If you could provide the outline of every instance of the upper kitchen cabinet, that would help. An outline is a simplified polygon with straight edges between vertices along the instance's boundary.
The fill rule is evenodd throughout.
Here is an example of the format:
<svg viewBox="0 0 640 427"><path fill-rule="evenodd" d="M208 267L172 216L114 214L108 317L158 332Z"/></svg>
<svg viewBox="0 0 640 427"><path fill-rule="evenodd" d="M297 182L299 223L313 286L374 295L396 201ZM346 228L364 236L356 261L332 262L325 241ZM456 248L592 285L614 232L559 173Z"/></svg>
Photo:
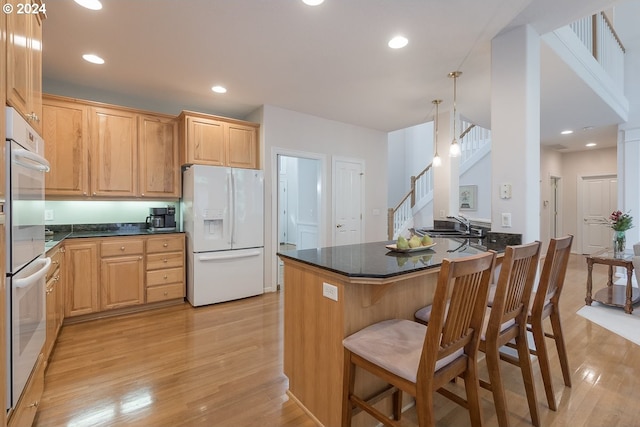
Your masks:
<svg viewBox="0 0 640 427"><path fill-rule="evenodd" d="M140 192L142 197L180 197L181 192L180 177L180 168L178 162L178 130L177 121L172 117L164 117L157 115L140 115L139 120L139 166L140 170L139 175Z"/></svg>
<svg viewBox="0 0 640 427"><path fill-rule="evenodd" d="M91 195L113 197L129 196L134 197L138 194L137 178L138 168L137 137L137 115L131 112L113 108L91 107L89 119L91 155Z"/></svg>
<svg viewBox="0 0 640 427"><path fill-rule="evenodd" d="M29 123L38 133L42 135L41 121L42 117L42 22L45 17L44 13L17 13L20 7L26 7L26 3L15 0L9 0L5 2L12 5L14 12L6 14L7 22L7 71L6 75L7 95L7 104L14 107ZM41 2L31 2L32 7L41 7Z"/></svg>
<svg viewBox="0 0 640 427"><path fill-rule="evenodd" d="M89 196L88 141L87 119L88 111L88 106L77 103L45 96L43 100L43 137L45 142L45 156L51 166L50 172L45 175L45 191L47 196Z"/></svg>
<svg viewBox="0 0 640 427"><path fill-rule="evenodd" d="M43 95L43 130L46 143L46 157L51 164L51 171L48 175L45 184L46 196L56 198L83 198L87 197L104 198L127 198L131 199L148 198L178 199L181 191L178 151L178 128L175 116L170 116L53 95Z"/></svg>
<svg viewBox="0 0 640 427"><path fill-rule="evenodd" d="M258 155L259 151L258 134L259 124L246 122L193 112L183 111L178 118L180 129L180 156L181 164L199 164L259 169Z"/></svg>

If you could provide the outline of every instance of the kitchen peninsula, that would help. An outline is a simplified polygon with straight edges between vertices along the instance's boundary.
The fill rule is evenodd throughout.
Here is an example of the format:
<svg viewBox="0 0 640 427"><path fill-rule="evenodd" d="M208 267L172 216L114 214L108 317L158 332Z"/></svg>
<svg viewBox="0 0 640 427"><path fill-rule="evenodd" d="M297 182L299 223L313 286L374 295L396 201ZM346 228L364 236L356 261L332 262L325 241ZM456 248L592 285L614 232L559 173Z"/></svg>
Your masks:
<svg viewBox="0 0 640 427"><path fill-rule="evenodd" d="M453 259L485 252L486 247L472 243L471 239L433 238L435 245L429 249L408 253L392 252L385 246L394 242L379 242L324 248L282 251L278 254L284 262L284 372L289 380L289 395L305 408L319 423L327 427L340 425L343 363L342 339L372 323L392 318L412 319L416 310L431 303L443 258ZM359 376L356 387L362 389L375 389L380 387L373 378ZM373 419L359 414L353 420L356 426L376 424ZM381 405L390 403L382 400Z"/></svg>

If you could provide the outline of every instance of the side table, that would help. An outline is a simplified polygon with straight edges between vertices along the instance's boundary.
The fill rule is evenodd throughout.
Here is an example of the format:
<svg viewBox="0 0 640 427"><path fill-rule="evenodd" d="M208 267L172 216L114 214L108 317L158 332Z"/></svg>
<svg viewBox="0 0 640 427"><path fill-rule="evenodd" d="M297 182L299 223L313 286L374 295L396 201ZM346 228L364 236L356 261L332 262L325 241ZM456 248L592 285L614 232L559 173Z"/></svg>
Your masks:
<svg viewBox="0 0 640 427"><path fill-rule="evenodd" d="M585 301L589 307L594 300L604 304L612 306L624 307L626 313L631 314L633 310L633 304L637 303L640 299L640 291L632 286L633 265L632 260L633 256L633 252L625 252L621 256L615 257L611 249L588 255L586 258L588 269L586 296ZM601 264L608 265L608 280L605 288L601 289L592 296L592 272L594 264ZM615 266L626 267L627 275L627 280L626 285L613 285L613 271Z"/></svg>

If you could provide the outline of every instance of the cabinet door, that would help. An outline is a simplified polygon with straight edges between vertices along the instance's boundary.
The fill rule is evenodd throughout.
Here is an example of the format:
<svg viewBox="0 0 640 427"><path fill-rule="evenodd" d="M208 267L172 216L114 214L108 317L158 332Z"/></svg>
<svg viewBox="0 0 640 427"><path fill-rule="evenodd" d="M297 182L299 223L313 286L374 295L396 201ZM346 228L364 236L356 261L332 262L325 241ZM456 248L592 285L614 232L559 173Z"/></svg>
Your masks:
<svg viewBox="0 0 640 427"><path fill-rule="evenodd" d="M91 137L90 143L91 161L91 184L93 196L137 196L137 126L136 115L128 111L104 108L92 108L90 117Z"/></svg>
<svg viewBox="0 0 640 427"><path fill-rule="evenodd" d="M232 167L249 168L258 169L257 153L258 149L257 138L257 129L254 127L230 123L228 126L228 165Z"/></svg>
<svg viewBox="0 0 640 427"><path fill-rule="evenodd" d="M127 306L144 304L144 277L145 273L143 259L142 255L133 255L120 257L103 258L101 262L101 282L100 286L101 292L100 306L101 310L108 310Z"/></svg>
<svg viewBox="0 0 640 427"><path fill-rule="evenodd" d="M56 100L45 100L43 102L43 136L45 143L45 156L51 165L51 171L45 175L45 191L47 196L87 196L89 192L89 175L88 152L86 121L87 109L81 104Z"/></svg>
<svg viewBox="0 0 640 427"><path fill-rule="evenodd" d="M66 244L65 260L66 270L66 291L65 316L68 317L92 313L98 311L98 285L99 281L98 272L98 249L97 242L93 241L91 242L82 242L78 243L74 242Z"/></svg>
<svg viewBox="0 0 640 427"><path fill-rule="evenodd" d="M140 196L145 197L156 197L163 198L167 197L178 198L181 192L180 179L180 168L178 154L177 122L173 119L145 115L140 117L139 122L140 178L139 182L140 188Z"/></svg>
<svg viewBox="0 0 640 427"><path fill-rule="evenodd" d="M7 103L17 109L36 131L41 135L42 83L42 23L39 15L29 14L17 14L16 12L19 1L11 0L6 2L14 6L14 13L6 14L7 24L7 71L6 75L7 81Z"/></svg>
<svg viewBox="0 0 640 427"><path fill-rule="evenodd" d="M14 13L6 14L7 24L7 103L15 108L26 118L30 112L29 109L29 88L31 75L29 67L29 52L31 19L36 19L28 15L21 15ZM5 3L13 5L14 12L19 1L14 0L10 0Z"/></svg>
<svg viewBox="0 0 640 427"><path fill-rule="evenodd" d="M56 295L56 277L54 272L54 276L50 278L46 285L46 338L44 348L44 354L45 360L48 360L54 343L56 338L57 331L56 318L56 310L57 306Z"/></svg>
<svg viewBox="0 0 640 427"><path fill-rule="evenodd" d="M187 117L187 163L213 165L221 166L226 165L225 150L225 123L220 121L195 117Z"/></svg>

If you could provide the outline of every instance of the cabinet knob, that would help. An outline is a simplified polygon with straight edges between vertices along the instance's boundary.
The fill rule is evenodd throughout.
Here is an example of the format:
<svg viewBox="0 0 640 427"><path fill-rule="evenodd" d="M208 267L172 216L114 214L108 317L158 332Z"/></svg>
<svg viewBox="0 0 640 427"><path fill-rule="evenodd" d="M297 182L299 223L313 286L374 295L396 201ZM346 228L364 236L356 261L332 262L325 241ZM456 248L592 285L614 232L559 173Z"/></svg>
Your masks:
<svg viewBox="0 0 640 427"><path fill-rule="evenodd" d="M169 261L165 258L164 260L163 258L163 262L166 263Z"/></svg>
<svg viewBox="0 0 640 427"><path fill-rule="evenodd" d="M164 293L165 298L167 295L168 297L168 293L166 290Z"/></svg>
<svg viewBox="0 0 640 427"><path fill-rule="evenodd" d="M57 264L55 265L59 264L59 261L58 260L54 260L53 263L53 264Z"/></svg>
<svg viewBox="0 0 640 427"><path fill-rule="evenodd" d="M138 259L141 260L142 260L142 256L139 256Z"/></svg>
<svg viewBox="0 0 640 427"><path fill-rule="evenodd" d="M93 195L96 196L96 192L93 192Z"/></svg>
<svg viewBox="0 0 640 427"><path fill-rule="evenodd" d="M36 401L27 406L28 407L35 407L37 408L39 404L39 403L40 402Z"/></svg>
<svg viewBox="0 0 640 427"><path fill-rule="evenodd" d="M123 246L121 246L120 250L123 251L125 250L125 247Z"/></svg>
<svg viewBox="0 0 640 427"><path fill-rule="evenodd" d="M164 243L163 246L163 247L167 248L165 247L168 247L168 243Z"/></svg>
<svg viewBox="0 0 640 427"><path fill-rule="evenodd" d="M86 196L87 194L87 192L83 192L83 195Z"/></svg>
<svg viewBox="0 0 640 427"><path fill-rule="evenodd" d="M164 279L167 279L169 277L166 275L164 275Z"/></svg>

